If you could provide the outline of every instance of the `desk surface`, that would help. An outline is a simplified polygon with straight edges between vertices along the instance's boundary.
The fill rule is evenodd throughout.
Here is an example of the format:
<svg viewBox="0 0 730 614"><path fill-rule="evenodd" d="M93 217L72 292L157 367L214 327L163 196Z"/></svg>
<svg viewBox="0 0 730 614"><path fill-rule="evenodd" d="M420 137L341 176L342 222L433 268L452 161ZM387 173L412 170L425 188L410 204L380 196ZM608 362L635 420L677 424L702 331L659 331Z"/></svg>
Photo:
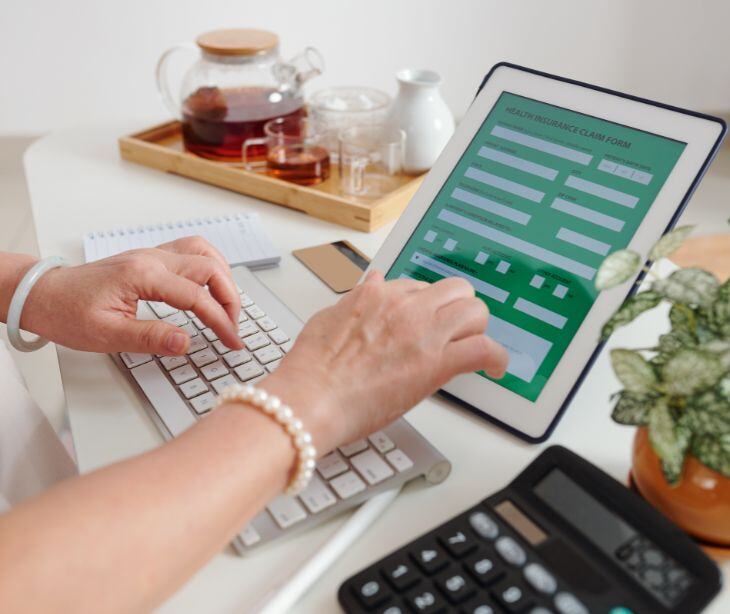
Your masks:
<svg viewBox="0 0 730 614"><path fill-rule="evenodd" d="M81 236L87 231L234 212L257 211L282 255L281 266L257 275L304 320L337 297L291 255L291 250L345 238L373 257L392 226L368 234L347 229L277 206L120 160L115 139L154 121L90 126L55 133L35 143L26 154L25 164L41 256L62 255L79 264L83 259ZM407 414L410 421L454 463L450 479L432 488L419 480L409 485L380 519L312 588L298 604L297 612L338 612L335 594L342 579L502 487L548 445L557 442L579 453L621 481L628 475L633 429L619 426L610 421L609 394L618 389L604 350L547 445L532 446L518 440L441 399L427 399ZM159 445L161 437L108 357L58 348L60 367L81 471L87 471ZM282 541L248 558L237 557L230 548L218 555L165 604L163 612L238 612L247 610L319 547L342 522L342 517L306 533ZM634 346L651 341L665 327L661 318L648 316L616 335L611 344ZM707 611L717 613L730 611L730 592L726 589ZM723 567L726 583L730 578L730 563Z"/></svg>

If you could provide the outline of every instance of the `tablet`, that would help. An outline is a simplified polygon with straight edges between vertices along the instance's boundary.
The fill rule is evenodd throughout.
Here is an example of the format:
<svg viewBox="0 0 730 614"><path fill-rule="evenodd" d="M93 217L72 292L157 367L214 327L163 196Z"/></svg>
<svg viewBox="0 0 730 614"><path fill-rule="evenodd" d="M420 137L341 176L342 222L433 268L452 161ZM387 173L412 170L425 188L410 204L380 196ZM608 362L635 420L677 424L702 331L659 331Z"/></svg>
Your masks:
<svg viewBox="0 0 730 614"><path fill-rule="evenodd" d="M618 290L600 293L594 287L595 272L606 255L626 247L645 255L653 243L673 225L724 138L726 127L722 120L502 62L491 70L462 122L372 263L372 267L385 271L388 279L407 277L431 282L454 275L468 280L491 310L487 333L506 347L510 357L506 375L497 382L482 372L458 376L444 387L443 393L532 443L546 440L599 350L600 327L628 295Z"/></svg>

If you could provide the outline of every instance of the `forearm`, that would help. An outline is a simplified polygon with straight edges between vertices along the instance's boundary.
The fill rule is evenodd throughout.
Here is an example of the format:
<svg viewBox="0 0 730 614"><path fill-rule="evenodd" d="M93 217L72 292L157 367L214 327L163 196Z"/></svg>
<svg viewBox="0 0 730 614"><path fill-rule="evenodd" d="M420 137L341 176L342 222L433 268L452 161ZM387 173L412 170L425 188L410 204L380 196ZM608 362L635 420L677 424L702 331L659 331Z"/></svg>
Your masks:
<svg viewBox="0 0 730 614"><path fill-rule="evenodd" d="M9 305L15 290L18 284L27 270L38 260L34 257L29 255L0 252L0 321L4 323L7 321L7 317Z"/></svg>
<svg viewBox="0 0 730 614"><path fill-rule="evenodd" d="M139 611L151 609L171 593L229 541L258 510L285 487L295 457L289 438L274 421L255 410L240 405L220 408L176 440L149 453L66 482L0 518L0 598L4 611Z"/></svg>

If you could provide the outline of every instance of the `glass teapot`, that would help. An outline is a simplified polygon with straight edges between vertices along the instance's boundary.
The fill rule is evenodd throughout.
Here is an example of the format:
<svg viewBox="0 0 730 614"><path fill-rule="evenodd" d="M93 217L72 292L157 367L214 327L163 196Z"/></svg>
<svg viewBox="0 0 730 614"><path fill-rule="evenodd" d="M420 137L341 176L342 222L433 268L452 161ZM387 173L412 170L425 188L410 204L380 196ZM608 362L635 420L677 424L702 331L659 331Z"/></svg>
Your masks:
<svg viewBox="0 0 730 614"><path fill-rule="evenodd" d="M156 74L158 88L164 103L177 119L181 120L185 150L207 158L231 162L241 161L243 143L248 139L262 137L264 124L274 118L301 115L305 114L302 84L323 71L323 60L318 51L310 46L289 61L282 61L279 56L279 38L272 32L249 29L224 29L206 33L196 39L197 47L190 43L175 46L165 52L158 62ZM187 71L183 78L178 96L173 95L168 78L169 60L174 53L182 49L199 50L199 58ZM266 155L265 146L259 146L261 151L248 150L249 156Z"/></svg>

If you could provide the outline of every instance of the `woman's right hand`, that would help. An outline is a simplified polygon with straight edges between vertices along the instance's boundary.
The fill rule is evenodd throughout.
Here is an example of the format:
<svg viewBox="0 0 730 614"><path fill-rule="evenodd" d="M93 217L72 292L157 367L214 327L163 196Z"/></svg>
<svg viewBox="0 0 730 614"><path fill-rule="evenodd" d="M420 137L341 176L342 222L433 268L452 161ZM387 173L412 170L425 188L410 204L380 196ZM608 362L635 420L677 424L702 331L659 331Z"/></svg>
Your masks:
<svg viewBox="0 0 730 614"><path fill-rule="evenodd" d="M291 406L313 436L315 445L320 453L365 436L389 424L429 394L433 393L458 374L482 370L497 379L504 374L508 359L506 349L484 334L487 324L488 310L484 302L475 297L472 286L460 278L445 279L433 284L407 279L385 281L381 273L373 271L364 282L335 304L312 317L300 333L296 342L275 373L265 379L263 386Z"/></svg>

